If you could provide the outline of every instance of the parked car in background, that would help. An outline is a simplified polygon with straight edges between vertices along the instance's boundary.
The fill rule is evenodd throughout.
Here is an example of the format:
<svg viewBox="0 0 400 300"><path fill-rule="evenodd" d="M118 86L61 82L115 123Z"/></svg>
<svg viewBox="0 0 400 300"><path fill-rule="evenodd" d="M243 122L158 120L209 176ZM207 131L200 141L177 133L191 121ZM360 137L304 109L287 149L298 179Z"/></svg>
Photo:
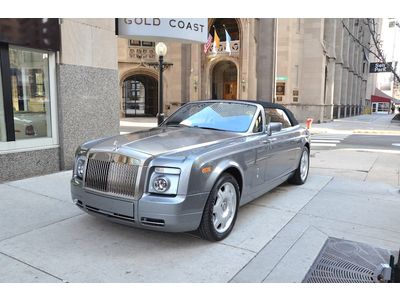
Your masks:
<svg viewBox="0 0 400 300"><path fill-rule="evenodd" d="M198 230L202 238L216 241L224 239L231 232L236 220L239 207L262 195L287 180L295 184L303 184L307 179L309 167L310 137L309 131L300 126L291 112L281 105L265 102L215 100L190 102L181 107L158 127L148 130L86 142L77 149L71 187L72 197L75 204L88 213L128 225L155 230L177 232Z"/></svg>

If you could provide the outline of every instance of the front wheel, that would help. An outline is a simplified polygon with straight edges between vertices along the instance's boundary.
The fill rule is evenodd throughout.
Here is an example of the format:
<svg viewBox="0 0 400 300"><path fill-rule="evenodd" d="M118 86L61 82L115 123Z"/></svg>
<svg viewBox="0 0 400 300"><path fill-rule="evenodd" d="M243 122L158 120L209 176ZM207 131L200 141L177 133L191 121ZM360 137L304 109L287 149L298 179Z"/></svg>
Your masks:
<svg viewBox="0 0 400 300"><path fill-rule="evenodd" d="M308 147L304 146L301 157L299 163L298 167L293 175L289 180L290 183L298 185L301 185L305 183L307 179L309 171L309 151Z"/></svg>
<svg viewBox="0 0 400 300"><path fill-rule="evenodd" d="M236 220L238 207L240 196L239 187L236 179L231 174L224 173L217 181L211 191L205 206L201 222L198 231L201 237L211 241L219 241L227 237L232 230Z"/></svg>

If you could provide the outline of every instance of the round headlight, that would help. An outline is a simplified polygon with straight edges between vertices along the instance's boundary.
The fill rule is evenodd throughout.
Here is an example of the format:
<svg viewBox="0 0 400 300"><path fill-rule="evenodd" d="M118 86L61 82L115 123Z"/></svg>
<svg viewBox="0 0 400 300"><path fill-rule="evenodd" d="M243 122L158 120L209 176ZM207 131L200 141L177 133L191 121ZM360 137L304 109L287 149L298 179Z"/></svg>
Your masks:
<svg viewBox="0 0 400 300"><path fill-rule="evenodd" d="M153 188L158 192L164 192L168 190L170 186L169 180L165 177L161 176L159 176L155 178L153 182Z"/></svg>
<svg viewBox="0 0 400 300"><path fill-rule="evenodd" d="M77 162L76 173L78 177L83 178L84 171L85 159L83 158L78 158Z"/></svg>

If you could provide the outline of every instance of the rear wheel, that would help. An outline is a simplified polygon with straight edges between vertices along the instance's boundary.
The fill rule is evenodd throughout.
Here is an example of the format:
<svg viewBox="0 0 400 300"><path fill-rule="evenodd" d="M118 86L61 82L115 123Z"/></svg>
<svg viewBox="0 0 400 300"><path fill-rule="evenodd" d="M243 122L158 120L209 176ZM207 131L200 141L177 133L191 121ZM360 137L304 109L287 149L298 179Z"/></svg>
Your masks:
<svg viewBox="0 0 400 300"><path fill-rule="evenodd" d="M289 180L290 183L298 185L301 185L305 183L307 179L309 171L309 149L305 146L303 149L301 157L299 163L298 167L293 175Z"/></svg>
<svg viewBox="0 0 400 300"><path fill-rule="evenodd" d="M240 196L238 183L232 175L224 173L217 181L211 191L205 206L201 222L198 231L202 238L213 241L218 241L227 237L231 232L236 220L238 207Z"/></svg>

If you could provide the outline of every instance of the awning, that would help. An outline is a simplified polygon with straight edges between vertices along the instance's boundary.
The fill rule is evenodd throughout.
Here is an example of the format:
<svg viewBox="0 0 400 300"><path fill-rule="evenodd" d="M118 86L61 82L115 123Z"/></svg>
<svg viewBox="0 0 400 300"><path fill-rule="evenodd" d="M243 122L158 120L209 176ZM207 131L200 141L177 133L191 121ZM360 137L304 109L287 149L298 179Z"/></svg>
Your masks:
<svg viewBox="0 0 400 300"><path fill-rule="evenodd" d="M381 89L375 88L375 91L373 95L371 95L371 102L385 102L389 103L393 101L395 99L393 98L380 90Z"/></svg>

